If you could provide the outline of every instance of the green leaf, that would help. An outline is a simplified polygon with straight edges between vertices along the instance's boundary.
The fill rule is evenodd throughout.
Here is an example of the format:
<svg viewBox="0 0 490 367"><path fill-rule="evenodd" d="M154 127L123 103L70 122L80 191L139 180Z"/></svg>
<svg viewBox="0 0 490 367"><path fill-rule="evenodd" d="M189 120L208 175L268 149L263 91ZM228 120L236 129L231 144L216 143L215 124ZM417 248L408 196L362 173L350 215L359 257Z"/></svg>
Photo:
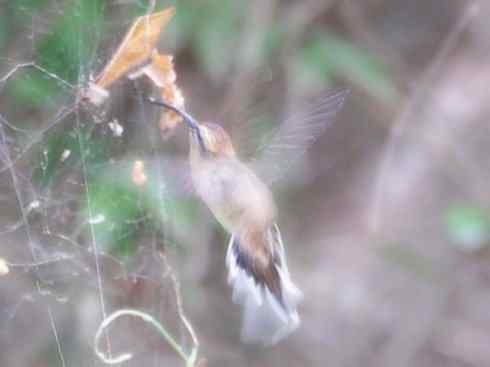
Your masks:
<svg viewBox="0 0 490 367"><path fill-rule="evenodd" d="M489 245L490 235L490 218L487 212L477 207L469 206L456 206L448 210L445 218L447 231L452 241L450 242L457 248L468 251L473 251L478 250Z"/></svg>

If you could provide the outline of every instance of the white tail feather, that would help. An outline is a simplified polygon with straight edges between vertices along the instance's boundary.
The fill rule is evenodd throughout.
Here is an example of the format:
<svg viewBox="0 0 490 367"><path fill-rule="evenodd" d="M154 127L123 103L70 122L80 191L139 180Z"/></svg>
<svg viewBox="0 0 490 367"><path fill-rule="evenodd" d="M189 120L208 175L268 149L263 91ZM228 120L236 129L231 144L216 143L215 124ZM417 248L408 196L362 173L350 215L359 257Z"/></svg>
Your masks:
<svg viewBox="0 0 490 367"><path fill-rule="evenodd" d="M256 283L252 276L239 266L233 248L235 238L232 234L226 256L226 262L228 269L228 282L232 287L233 291L232 302L243 305L243 321L241 337L244 342L271 345L275 344L286 337L300 325L300 320L296 308L303 297L301 291L291 282L285 259L284 249L281 242L278 250L282 267L276 266L279 275L283 299L283 305L281 305L275 296L263 285Z"/></svg>

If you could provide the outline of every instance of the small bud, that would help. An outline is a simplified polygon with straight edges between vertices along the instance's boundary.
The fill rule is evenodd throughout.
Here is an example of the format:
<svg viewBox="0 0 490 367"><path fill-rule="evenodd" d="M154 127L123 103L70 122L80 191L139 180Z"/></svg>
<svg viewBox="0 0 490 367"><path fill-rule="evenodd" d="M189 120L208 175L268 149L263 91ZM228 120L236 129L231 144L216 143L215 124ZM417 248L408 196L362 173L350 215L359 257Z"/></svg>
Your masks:
<svg viewBox="0 0 490 367"><path fill-rule="evenodd" d="M105 215L99 213L93 217L89 218L88 222L90 223L88 224L97 224L102 223L106 220Z"/></svg>
<svg viewBox="0 0 490 367"><path fill-rule="evenodd" d="M140 186L140 187L145 185L147 181L147 177L145 173L145 169L144 162L140 160L138 160L134 162L132 176L133 181L135 185Z"/></svg>
<svg viewBox="0 0 490 367"><path fill-rule="evenodd" d="M67 159L68 159L71 154L71 150L65 149L62 154L60 158L61 162L63 162Z"/></svg>
<svg viewBox="0 0 490 367"><path fill-rule="evenodd" d="M123 135L124 130L123 126L120 125L118 121L119 120L114 120L108 124L109 127L113 133L115 137L119 137Z"/></svg>

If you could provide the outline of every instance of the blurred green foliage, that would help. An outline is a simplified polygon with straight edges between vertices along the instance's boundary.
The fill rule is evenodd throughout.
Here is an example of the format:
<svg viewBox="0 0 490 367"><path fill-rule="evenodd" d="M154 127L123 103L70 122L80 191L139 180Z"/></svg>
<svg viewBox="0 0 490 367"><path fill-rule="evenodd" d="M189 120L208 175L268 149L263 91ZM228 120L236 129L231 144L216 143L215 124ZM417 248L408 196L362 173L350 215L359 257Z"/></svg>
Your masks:
<svg viewBox="0 0 490 367"><path fill-rule="evenodd" d="M184 44L193 53L200 68L213 79L220 79L227 75L238 56L235 51L241 42L245 27L250 25L247 20L248 10L244 2L224 2L217 0L204 0L199 2L191 1L177 2L178 12L172 24L180 44ZM41 66L68 82L77 84L85 68L95 56L104 31L111 29L105 24L111 14L105 14L105 10L108 5L102 0L85 0L60 3L63 7L47 33L35 39L34 60ZM341 76L362 86L374 95L389 102L394 102L397 96L396 89L382 63L371 53L323 28L320 28L306 36L304 47L297 50L296 60L298 79L311 84L330 84L335 77ZM27 103L39 106L48 103L57 94L62 93L56 81L35 70L28 70L23 77L15 78L10 89L15 99ZM259 64L266 64L274 60L277 64L277 52L288 45L287 24L274 21L258 41ZM9 8L16 18L40 11L49 4L45 1L23 0L8 4ZM127 4L127 13L136 16L146 12L149 2L145 0ZM7 17L3 16L0 27L6 28L8 23ZM158 9L170 4L158 3ZM3 40L0 36L0 47Z"/></svg>
<svg viewBox="0 0 490 367"><path fill-rule="evenodd" d="M63 14L55 23L48 34L36 44L37 63L49 71L54 73L63 79L73 83L77 82L79 77L80 67L86 64L93 51L96 49L98 36L102 30L104 16L102 0L86 0L75 2L71 4L64 10Z"/></svg>
<svg viewBox="0 0 490 367"><path fill-rule="evenodd" d="M232 64L237 54L232 50L236 50L240 34L240 26L243 21L243 15L246 14L245 9L246 2L238 2L214 0L205 0L203 1L183 1L178 3L176 19L179 34L177 37L189 47L193 52L198 62L201 69L206 71L213 79L220 79L228 73Z"/></svg>
<svg viewBox="0 0 490 367"><path fill-rule="evenodd" d="M151 177L144 193L131 182L131 172L129 166L118 173L105 171L112 157L110 136L98 134L92 121L83 121L79 128L57 133L46 138L33 174L33 181L41 190L52 189L72 172L82 172L82 161L88 185L88 195L79 199L86 202L83 214L87 219L90 215L105 219L93 223L97 241L119 254L128 257L134 250L143 225L155 226L171 217L172 222L182 228L190 227L197 219L195 201L179 199L167 192L162 199L160 183ZM80 0L52 2L45 0L19 0L8 2L6 13L0 14L0 50L12 42L6 29L28 26L25 19L35 14L48 17L47 31L28 30L33 36L30 56L37 64L71 84L78 85L85 82L89 73L94 73L94 59L100 64L107 62L99 56L110 57L99 46L114 45L121 41L115 35L123 35L135 17L147 12L150 0L120 3L128 19L114 23L114 4L101 0ZM213 80L224 84L239 60L237 50L243 40L243 36L252 23L248 17L250 13L246 2L224 2L219 0L177 1L177 14L166 34L166 43L175 36L180 46L192 55L199 71ZM326 86L339 77L357 83L374 95L388 101L394 101L397 92L387 72L375 56L321 26L315 31L307 30L303 45L293 57L296 68L295 79L305 85ZM59 97L66 93L66 87L38 70L24 69L8 82L6 91L16 105L34 107L41 111L59 107ZM270 24L257 40L256 50L258 59L252 60L259 65L280 65L283 61L280 54L290 41L287 22L276 21ZM156 10L169 6L170 2L158 2ZM264 128L270 124L262 122L258 125ZM148 218L142 224L140 218ZM117 34L111 31L117 27Z"/></svg>
<svg viewBox="0 0 490 367"><path fill-rule="evenodd" d="M336 77L344 78L362 87L374 96L388 103L395 103L398 98L397 90L386 69L378 58L367 50L358 47L348 40L336 36L334 32L321 28L308 33L303 46L296 51L295 60L297 78L301 84L317 86L320 82L324 87L332 83ZM239 50L247 24L248 9L243 2L224 2L216 0L207 0L198 2L188 1L179 2L176 20L179 41L188 44L201 68L214 80L220 80L230 72L233 64L239 55ZM289 42L288 27L284 22L272 22L257 42L257 51L259 60L253 60L260 65L271 63L278 64L278 57L281 58L280 50L287 48ZM258 65L249 65L252 69Z"/></svg>
<svg viewBox="0 0 490 367"><path fill-rule="evenodd" d="M50 72L71 83L78 85L81 68L88 63L90 58L95 55L100 33L103 29L104 11L104 0L85 0L66 3L60 16L55 19L48 33L36 39L33 58L37 64ZM9 84L8 89L15 101L39 107L47 105L56 97L63 93L58 82L38 70L29 69L22 73L22 77L14 78ZM30 13L34 14L43 8L45 1L22 0L8 5L16 18L20 19Z"/></svg>
<svg viewBox="0 0 490 367"><path fill-rule="evenodd" d="M33 106L37 108L45 108L51 105L56 100L52 97L58 96L61 92L57 85L57 82L37 70L33 70L31 69L18 76L8 84L8 91L17 104L24 104L28 106Z"/></svg>
<svg viewBox="0 0 490 367"><path fill-rule="evenodd" d="M453 245L457 248L466 251L473 251L481 249L488 246L490 243L490 216L488 212L475 206L465 205L459 205L451 208L447 211L445 221L447 231Z"/></svg>

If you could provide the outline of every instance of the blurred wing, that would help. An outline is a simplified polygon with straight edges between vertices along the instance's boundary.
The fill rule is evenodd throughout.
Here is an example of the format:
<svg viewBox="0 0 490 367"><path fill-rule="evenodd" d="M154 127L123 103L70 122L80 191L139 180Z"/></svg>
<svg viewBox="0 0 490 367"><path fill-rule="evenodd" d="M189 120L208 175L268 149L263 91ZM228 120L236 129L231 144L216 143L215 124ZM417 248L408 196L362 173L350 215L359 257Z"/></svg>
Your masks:
<svg viewBox="0 0 490 367"><path fill-rule="evenodd" d="M334 122L336 114L340 111L349 92L347 89L336 89L323 94L317 101L309 104L290 116L281 124L268 141L261 145L257 153L256 158L249 162L251 167L266 183L270 184L281 178L284 174L302 155L311 144Z"/></svg>
<svg viewBox="0 0 490 367"><path fill-rule="evenodd" d="M271 70L266 69L262 69L240 75L230 88L226 96L222 110L218 115L216 120L224 123L223 127L229 132L238 155L241 159L245 161L249 160L256 155L258 148L274 130L274 122L278 120L275 118L281 111L281 107L283 104L284 87L280 78L274 75Z"/></svg>
<svg viewBox="0 0 490 367"><path fill-rule="evenodd" d="M267 138L271 136L274 131L274 117L278 112L269 110L271 106L280 106L282 103L275 101L271 102L272 97L266 97L262 99L258 98L251 99L249 104L240 111L232 121L230 130L232 139L236 150L239 157L244 160L250 160L256 156L258 149Z"/></svg>

